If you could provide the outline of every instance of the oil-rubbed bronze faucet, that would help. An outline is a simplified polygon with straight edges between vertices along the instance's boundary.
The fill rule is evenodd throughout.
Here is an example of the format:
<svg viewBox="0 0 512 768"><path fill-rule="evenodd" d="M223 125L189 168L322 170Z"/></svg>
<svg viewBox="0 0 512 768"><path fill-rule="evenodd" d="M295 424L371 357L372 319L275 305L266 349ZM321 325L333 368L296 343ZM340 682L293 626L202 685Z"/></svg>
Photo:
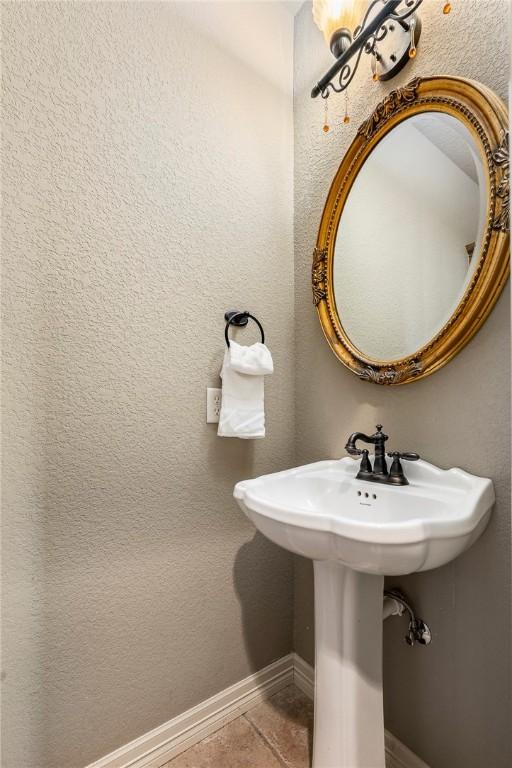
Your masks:
<svg viewBox="0 0 512 768"><path fill-rule="evenodd" d="M345 447L348 453L353 456L362 456L361 464L356 479L379 483L398 485L405 485L410 484L404 474L401 459L412 461L417 461L421 457L415 453L401 453L397 451L386 454L394 460L388 473L385 449L385 444L389 436L382 432L382 425L376 425L376 434L369 436L360 432L353 433L349 438ZM356 444L359 440L375 446L374 457L374 465L372 470L368 449L358 449Z"/></svg>

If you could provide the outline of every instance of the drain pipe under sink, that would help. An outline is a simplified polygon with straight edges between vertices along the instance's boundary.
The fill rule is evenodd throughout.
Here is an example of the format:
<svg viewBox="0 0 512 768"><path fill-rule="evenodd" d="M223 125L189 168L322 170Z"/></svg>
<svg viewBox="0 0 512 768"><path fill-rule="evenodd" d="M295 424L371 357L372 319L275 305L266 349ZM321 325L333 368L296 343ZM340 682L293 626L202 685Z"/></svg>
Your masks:
<svg viewBox="0 0 512 768"><path fill-rule="evenodd" d="M397 598L386 596L385 594L383 602L383 620L395 615L402 616L405 610L404 606L395 599Z"/></svg>

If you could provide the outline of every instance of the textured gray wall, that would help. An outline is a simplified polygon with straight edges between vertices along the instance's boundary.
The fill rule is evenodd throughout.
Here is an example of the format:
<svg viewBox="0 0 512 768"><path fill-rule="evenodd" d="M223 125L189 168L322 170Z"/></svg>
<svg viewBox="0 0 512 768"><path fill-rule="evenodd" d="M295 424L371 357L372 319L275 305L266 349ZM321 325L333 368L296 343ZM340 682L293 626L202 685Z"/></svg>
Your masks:
<svg viewBox="0 0 512 768"><path fill-rule="evenodd" d="M383 423L395 447L418 451L424 458L445 467L456 465L478 474L494 478L497 502L489 529L471 551L440 570L391 581L409 593L435 632L431 647L410 649L403 641L404 627L398 620L385 622L385 725L434 768L507 768L511 765L510 648L510 413L510 347L509 294L506 290L483 329L453 362L432 377L404 388L386 389L360 382L337 361L325 342L311 300L310 277L311 256L326 194L335 172L360 123L385 93L417 75L453 74L479 80L505 98L507 91L507 3L502 0L454 2L451 16L441 15L442 2L426 0L422 5L423 31L416 60L390 83L373 83L365 63L350 88L350 125L341 125L344 98L329 99L337 114L337 126L326 136L322 132L323 103L309 99L312 83L327 69L331 59L322 37L312 22L310 4L305 4L297 18L295 32L295 136L296 378L297 463L343 455L346 436L356 429L369 430L379 421ZM297 558L295 590L295 649L308 660L313 661L313 609L312 570L309 563ZM378 308L367 308L378 324Z"/></svg>
<svg viewBox="0 0 512 768"><path fill-rule="evenodd" d="M293 461L293 382L292 99L175 15L172 3L3 3L4 158L3 163L4 218L3 629L3 768L80 768L292 650L292 560L288 554L259 537L231 499L237 479L290 466ZM216 384L223 351L223 311L236 306L252 308L265 325L277 372L267 383L268 438L259 442L219 440L205 421L205 388ZM288 34L275 23L276 47ZM258 338L248 329L243 340Z"/></svg>

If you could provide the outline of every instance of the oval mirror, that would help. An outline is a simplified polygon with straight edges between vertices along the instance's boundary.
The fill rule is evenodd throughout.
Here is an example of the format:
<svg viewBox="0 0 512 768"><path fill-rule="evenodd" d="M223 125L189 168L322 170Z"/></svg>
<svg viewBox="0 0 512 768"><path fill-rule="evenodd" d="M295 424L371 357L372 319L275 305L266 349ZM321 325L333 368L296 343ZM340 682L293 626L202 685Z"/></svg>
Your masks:
<svg viewBox="0 0 512 768"><path fill-rule="evenodd" d="M453 78L431 78L427 80L417 79L404 88L392 92L363 124L342 163L331 188L322 218L313 266L313 293L326 337L339 358L361 378L381 384L403 384L430 374L454 356L479 328L498 297L508 274L508 144L505 111L499 99L482 86Z"/></svg>

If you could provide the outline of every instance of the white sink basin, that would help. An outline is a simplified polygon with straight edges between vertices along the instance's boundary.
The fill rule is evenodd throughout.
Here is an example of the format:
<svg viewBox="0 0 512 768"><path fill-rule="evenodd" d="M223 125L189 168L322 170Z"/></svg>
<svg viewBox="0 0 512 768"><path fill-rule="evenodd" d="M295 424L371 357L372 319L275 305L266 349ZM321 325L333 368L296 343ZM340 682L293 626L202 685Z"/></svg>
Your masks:
<svg viewBox="0 0 512 768"><path fill-rule="evenodd" d="M382 626L383 576L403 574L430 569L447 563L468 548L486 527L494 500L493 482L458 469L442 470L422 460L404 466L409 485L395 486L355 479L359 466L350 457L335 461L325 461L237 483L233 494L243 510L261 532L282 547L314 560L315 595L315 706L313 768L385 768L384 729L382 687Z"/></svg>
<svg viewBox="0 0 512 768"><path fill-rule="evenodd" d="M355 570L375 574L398 575L435 568L450 561L470 546L486 526L494 500L493 484L490 480L472 475L460 469L443 470L422 460L407 464L405 468L409 485L395 486L355 480L358 466L352 458L324 461L237 483L234 494L243 510L261 532L274 542L289 550L315 560L336 560Z"/></svg>

